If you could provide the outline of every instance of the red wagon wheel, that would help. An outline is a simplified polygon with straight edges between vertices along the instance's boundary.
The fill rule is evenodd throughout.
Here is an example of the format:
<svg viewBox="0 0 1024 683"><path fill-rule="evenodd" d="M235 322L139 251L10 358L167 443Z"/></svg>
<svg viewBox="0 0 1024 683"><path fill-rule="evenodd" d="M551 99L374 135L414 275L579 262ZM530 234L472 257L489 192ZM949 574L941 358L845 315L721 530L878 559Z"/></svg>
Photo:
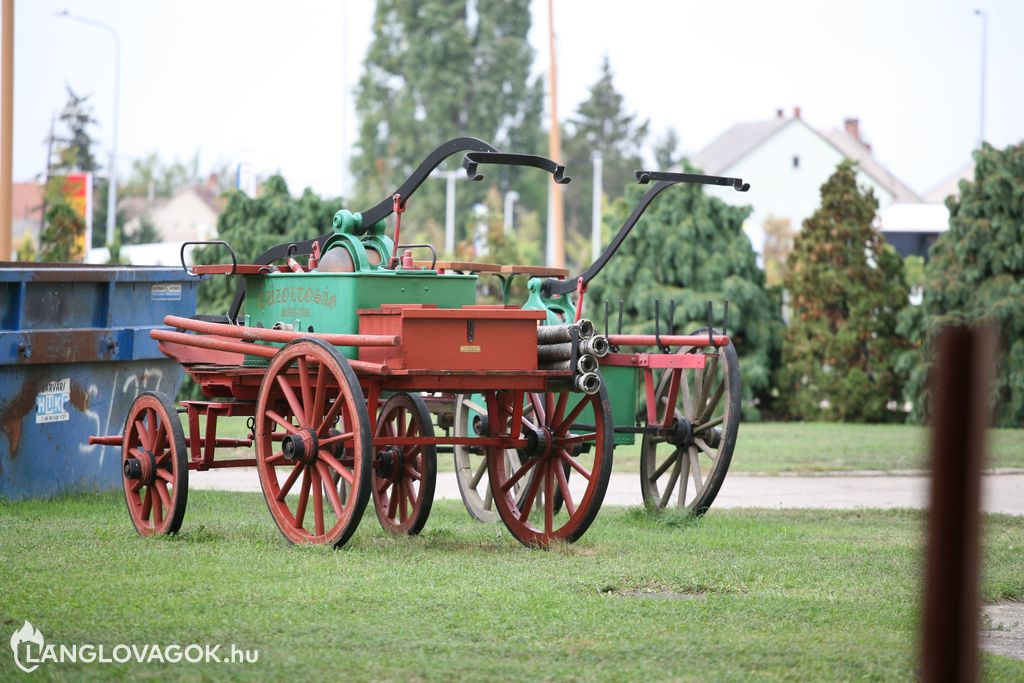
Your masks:
<svg viewBox="0 0 1024 683"><path fill-rule="evenodd" d="M128 510L134 526L140 535L145 536L177 533L180 527L186 510L188 479L188 467L183 429L172 402L165 394L158 392L145 392L135 399L127 417L122 439L122 464L123 486Z"/></svg>
<svg viewBox="0 0 1024 683"><path fill-rule="evenodd" d="M671 506L700 516L708 510L722 485L730 464L737 437L741 413L741 382L738 358L732 342L707 355L705 369L680 369L676 392L671 392L672 370L663 371L655 393L659 421L663 424L666 411L673 410L668 432L657 435L644 435L641 450L640 474L643 499L647 508L660 509ZM701 348L681 348L679 353L698 353ZM706 328L694 334L707 334ZM674 406L667 405L674 395Z"/></svg>
<svg viewBox="0 0 1024 683"><path fill-rule="evenodd" d="M572 543L583 535L596 517L606 491L612 467L613 425L607 391L603 386L597 394L587 395L567 391L527 394L532 410L526 411L521 419L521 436L529 442L522 450L522 465L514 469L508 467L502 447L489 447L488 452L488 470L495 506L509 531L524 545L546 547L553 539ZM499 395L490 401L496 408L489 411L490 419L503 426L501 432L508 433L512 402L508 401L509 395ZM514 492L515 483L532 475L526 492L518 504ZM564 475L566 463L575 473L571 478ZM561 494L563 505L558 509L556 491ZM512 401L518 400L519 394L513 392Z"/></svg>
<svg viewBox="0 0 1024 683"><path fill-rule="evenodd" d="M366 403L356 375L347 361L333 346L317 339L299 339L286 345L272 358L260 387L256 410L256 461L263 492L274 521L287 539L294 543L343 545L357 528L368 500L371 444ZM347 494L343 500L334 484L334 474L347 482Z"/></svg>
<svg viewBox="0 0 1024 683"><path fill-rule="evenodd" d="M397 534L415 535L421 531L429 516L433 500L436 477L436 447L432 445L386 443L375 447L372 478L372 493L377 516L384 530ZM421 397L415 394L399 393L388 399L381 409L374 437L410 438L435 436L433 426L427 406Z"/></svg>

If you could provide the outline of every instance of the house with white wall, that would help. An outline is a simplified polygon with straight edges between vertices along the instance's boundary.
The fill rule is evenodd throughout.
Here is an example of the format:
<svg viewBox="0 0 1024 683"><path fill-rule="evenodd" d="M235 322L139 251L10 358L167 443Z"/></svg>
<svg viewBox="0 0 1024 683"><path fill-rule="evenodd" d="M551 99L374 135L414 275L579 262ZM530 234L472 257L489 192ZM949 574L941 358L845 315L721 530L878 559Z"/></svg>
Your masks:
<svg viewBox="0 0 1024 683"><path fill-rule="evenodd" d="M795 230L799 230L803 221L820 205L820 188L844 158L858 162L858 183L874 190L881 210L893 203L920 203L921 198L873 158L870 145L862 138L858 119L846 119L843 129L818 130L802 119L800 108L795 108L791 117L778 110L774 119L736 124L691 158L691 162L705 173L743 178L752 185L749 193L739 193L727 188L709 188L709 192L731 204L753 206L753 211L743 226L756 251L762 252L765 238L763 226L768 217L788 218Z"/></svg>
<svg viewBox="0 0 1024 683"><path fill-rule="evenodd" d="M198 185L184 188L169 198L144 199L140 198L127 198L118 205L125 216L125 235L137 232L143 220L148 220L156 229L162 241L173 242L193 240L207 240L215 238L217 220L224 207L215 190L210 187Z"/></svg>

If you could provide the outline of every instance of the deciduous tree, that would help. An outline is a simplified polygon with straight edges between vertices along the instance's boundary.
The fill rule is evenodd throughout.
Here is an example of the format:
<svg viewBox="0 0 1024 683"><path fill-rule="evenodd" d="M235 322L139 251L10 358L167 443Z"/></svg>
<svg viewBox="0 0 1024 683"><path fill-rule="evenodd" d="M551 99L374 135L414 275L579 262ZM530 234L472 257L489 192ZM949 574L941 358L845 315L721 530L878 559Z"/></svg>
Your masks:
<svg viewBox="0 0 1024 683"><path fill-rule="evenodd" d="M449 138L468 135L482 138L504 151L544 153L540 122L543 103L543 80L531 77L534 53L527 39L531 21L528 0L455 0L378 0L373 23L373 37L364 62L364 71L356 89L356 111L360 120L359 135L351 165L356 179L356 211L381 200L420 163L429 151ZM484 202L488 186L496 185L500 192L516 190L523 210L546 211L547 179L541 172L526 168L485 168L483 184L459 182L457 194L460 227L469 223L473 204ZM444 221L444 182L427 181L410 204L407 229L437 234ZM453 159L447 166L456 170L461 159ZM434 228L416 226L430 222Z"/></svg>

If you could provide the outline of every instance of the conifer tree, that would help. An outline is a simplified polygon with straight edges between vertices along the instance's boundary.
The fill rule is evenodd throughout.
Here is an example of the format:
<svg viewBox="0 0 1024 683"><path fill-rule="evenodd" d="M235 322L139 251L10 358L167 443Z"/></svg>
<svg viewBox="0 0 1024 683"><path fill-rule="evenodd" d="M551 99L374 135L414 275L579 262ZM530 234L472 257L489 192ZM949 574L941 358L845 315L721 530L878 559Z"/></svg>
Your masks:
<svg viewBox="0 0 1024 683"><path fill-rule="evenodd" d="M790 417L808 420L817 419L879 422L899 419L903 414L893 409L902 396L902 381L894 366L898 355L907 343L896 331L897 316L907 304L908 292L900 257L872 225L879 205L872 191L857 187L855 164L844 160L821 188L821 206L805 222L787 262L785 286L789 292L792 315L786 334L778 386L783 403Z"/></svg>
<svg viewBox="0 0 1024 683"><path fill-rule="evenodd" d="M905 365L910 373L907 395L915 405L914 418L923 420L928 414L928 374L937 333L943 326L994 323L1000 328L999 347L993 392L994 422L1001 427L1024 427L1024 143L999 150L986 144L975 155L975 175L973 181L960 181L960 196L948 198L946 204L950 212L949 229L933 244L925 271L923 304L907 314L906 329L917 337L919 347L905 358Z"/></svg>
<svg viewBox="0 0 1024 683"><path fill-rule="evenodd" d="M567 123L564 148L565 164L573 180L566 193L566 242L569 246L567 258L578 266L587 266L590 255L590 229L592 216L593 154L598 151L602 157L602 192L610 201L622 197L626 189L634 183L634 171L642 167L641 151L648 135L648 122L639 120L637 116L626 111L623 95L616 89L609 59L605 57L601 69L601 76L591 87L587 99L579 105L575 114ZM671 153L675 152L675 143L670 140ZM663 150L659 147L659 155L663 155Z"/></svg>

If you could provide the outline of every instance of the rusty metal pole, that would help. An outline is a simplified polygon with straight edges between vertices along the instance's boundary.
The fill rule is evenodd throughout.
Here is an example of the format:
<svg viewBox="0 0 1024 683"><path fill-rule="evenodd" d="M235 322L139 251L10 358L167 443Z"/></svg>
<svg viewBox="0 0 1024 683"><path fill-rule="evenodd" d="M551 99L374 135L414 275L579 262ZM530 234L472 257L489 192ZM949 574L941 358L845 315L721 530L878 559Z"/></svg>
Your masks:
<svg viewBox="0 0 1024 683"><path fill-rule="evenodd" d="M564 241L564 203L562 185L550 180L549 185L549 206L547 252L547 266L562 268L565 264ZM555 0L548 0L549 38L549 86L550 106L549 157L557 162L561 161L561 151L560 128L557 110L557 74L553 6Z"/></svg>
<svg viewBox="0 0 1024 683"><path fill-rule="evenodd" d="M932 421L932 468L925 575L922 664L922 680L927 683L976 681L979 673L978 637L979 615L979 542L981 490L981 474L984 462L986 432L990 422L990 392L997 336L993 327L973 328L952 327L943 331L938 338L938 366L933 387L934 407Z"/></svg>
<svg viewBox="0 0 1024 683"><path fill-rule="evenodd" d="M2 76L0 76L0 261L9 261L12 257L12 232L13 208L12 204L13 184L12 172L13 168L13 120L14 44L14 0L2 0L2 68Z"/></svg>

